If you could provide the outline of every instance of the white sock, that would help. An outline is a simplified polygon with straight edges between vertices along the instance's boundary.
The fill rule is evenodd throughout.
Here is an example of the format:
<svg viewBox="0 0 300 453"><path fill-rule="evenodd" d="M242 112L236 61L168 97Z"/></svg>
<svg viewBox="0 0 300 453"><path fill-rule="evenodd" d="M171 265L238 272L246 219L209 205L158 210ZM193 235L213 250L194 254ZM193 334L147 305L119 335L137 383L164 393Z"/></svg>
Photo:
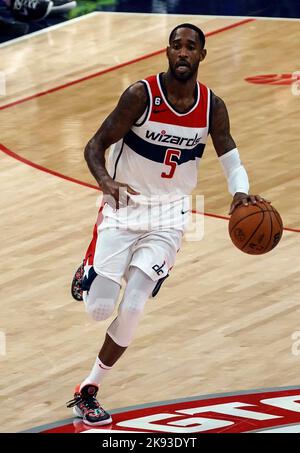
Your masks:
<svg viewBox="0 0 300 453"><path fill-rule="evenodd" d="M110 367L104 364L100 361L99 357L97 357L92 369L90 373L85 380L81 383L80 387L80 391L86 384L95 384L99 386L103 379L112 367Z"/></svg>

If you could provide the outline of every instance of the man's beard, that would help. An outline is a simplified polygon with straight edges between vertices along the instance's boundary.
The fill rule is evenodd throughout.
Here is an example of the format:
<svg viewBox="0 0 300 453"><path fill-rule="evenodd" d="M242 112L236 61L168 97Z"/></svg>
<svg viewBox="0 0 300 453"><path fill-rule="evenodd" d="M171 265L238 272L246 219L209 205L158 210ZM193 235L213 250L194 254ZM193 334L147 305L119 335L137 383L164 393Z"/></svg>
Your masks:
<svg viewBox="0 0 300 453"><path fill-rule="evenodd" d="M184 83L194 77L198 70L198 66L191 67L187 68L190 70L189 71L182 73L180 73L176 72L176 68L170 65L169 66L170 71L176 80L182 83Z"/></svg>

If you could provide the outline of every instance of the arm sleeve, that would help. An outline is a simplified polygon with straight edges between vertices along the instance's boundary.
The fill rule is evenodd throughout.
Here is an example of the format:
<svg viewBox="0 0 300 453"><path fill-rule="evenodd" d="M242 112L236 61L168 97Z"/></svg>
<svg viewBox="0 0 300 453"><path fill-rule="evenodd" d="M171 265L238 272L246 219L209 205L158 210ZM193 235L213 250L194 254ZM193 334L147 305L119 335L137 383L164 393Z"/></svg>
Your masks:
<svg viewBox="0 0 300 453"><path fill-rule="evenodd" d="M237 148L235 148L230 151L219 157L219 160L225 175L227 179L228 187L229 192L234 196L236 192L249 193L249 182L247 173L240 159L239 152Z"/></svg>

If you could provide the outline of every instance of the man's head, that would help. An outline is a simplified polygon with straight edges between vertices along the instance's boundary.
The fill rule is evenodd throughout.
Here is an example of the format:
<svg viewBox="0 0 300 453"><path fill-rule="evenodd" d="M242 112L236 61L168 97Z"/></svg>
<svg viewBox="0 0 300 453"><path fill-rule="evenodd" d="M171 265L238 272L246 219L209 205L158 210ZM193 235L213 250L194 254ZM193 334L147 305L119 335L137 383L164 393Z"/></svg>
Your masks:
<svg viewBox="0 0 300 453"><path fill-rule="evenodd" d="M192 24L185 23L177 26L171 31L169 38L169 45L167 48L167 55L169 62L169 69L175 78L179 81L185 82L193 77L197 73L200 61L204 59L206 55L206 50L204 49L205 43L205 35L199 28Z"/></svg>

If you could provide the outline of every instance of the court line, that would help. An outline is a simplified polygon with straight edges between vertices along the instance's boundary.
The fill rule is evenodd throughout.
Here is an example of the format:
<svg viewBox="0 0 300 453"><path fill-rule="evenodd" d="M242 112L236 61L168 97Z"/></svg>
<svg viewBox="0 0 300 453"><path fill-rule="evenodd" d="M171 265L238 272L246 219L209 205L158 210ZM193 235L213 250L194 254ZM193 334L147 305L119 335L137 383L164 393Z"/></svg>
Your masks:
<svg viewBox="0 0 300 453"><path fill-rule="evenodd" d="M208 394L190 397L159 401L113 409L108 411L113 415L125 413L142 409L146 409L155 408L161 406L172 405L180 403L195 401L204 401L219 398L226 398L234 396L249 396L276 392L283 392L291 390L298 390L300 386L290 386L286 387L280 387L264 388L245 390L240 390L223 393ZM36 426L30 429L25 430L20 433L35 433L60 427L64 425L68 425L73 423L75 417L73 417L42 425Z"/></svg>
<svg viewBox="0 0 300 453"><path fill-rule="evenodd" d="M25 164L31 167L44 172L60 178L83 186L99 191L100 191L100 187L79 180L75 178L70 177L35 163L21 156L9 149L7 147L0 143L0 151L20 162ZM192 213L206 216L224 220L228 221L230 217L221 215L204 212L200 212L192 209ZM300 229L296 229L292 228L284 227L285 231L300 233Z"/></svg>
<svg viewBox="0 0 300 453"><path fill-rule="evenodd" d="M17 154L6 147L2 144L0 142L0 151L13 158L29 166L41 171L71 182L73 182L83 186L98 190L100 190L98 186L93 185L65 175L55 171L47 168L31 161Z"/></svg>
<svg viewBox="0 0 300 453"><path fill-rule="evenodd" d="M195 210L192 210L192 213L198 214L206 216L220 219L227 220L229 221L230 217L226 216L204 212L200 212ZM293 232L300 233L300 229L294 228L284 227L283 230Z"/></svg>
<svg viewBox="0 0 300 453"><path fill-rule="evenodd" d="M35 94L4 105L0 107L0 111L20 104L52 93L69 87L82 82L105 74L121 68L141 61L147 59L165 52L166 48L163 48L141 56L136 58L114 66L108 68L97 72L66 83L44 91ZM209 32L204 36L209 37L237 27L245 24L254 21L254 19L247 19L240 21L218 29Z"/></svg>
<svg viewBox="0 0 300 453"><path fill-rule="evenodd" d="M200 19L207 18L220 19L218 18L227 19L233 19L231 20L240 19L266 20L275 21L286 21L299 22L300 20L299 18L278 17L256 16L246 16L216 15L211 15L201 14L197 15L189 14L161 13L146 13L124 12L102 11L93 11L82 16L71 19L28 34L20 37L16 38L0 43L0 48L6 47L10 45L18 44L20 42L33 38L38 35L46 33L51 33L52 31L94 15L104 14L107 15L112 15L149 16L149 14L152 16L165 16L167 15L173 17L195 17L195 20Z"/></svg>
<svg viewBox="0 0 300 453"><path fill-rule="evenodd" d="M169 12L160 13L156 13L128 12L106 11L98 11L97 14L125 15L156 16L184 17L193 17L195 21L200 18L207 18L220 19L218 18L227 19L245 19L266 20L277 21L275 20L284 21L300 21L300 18L277 17L259 16L253 16L227 15L223 15L199 14L195 15L191 13L192 14L167 13Z"/></svg>

